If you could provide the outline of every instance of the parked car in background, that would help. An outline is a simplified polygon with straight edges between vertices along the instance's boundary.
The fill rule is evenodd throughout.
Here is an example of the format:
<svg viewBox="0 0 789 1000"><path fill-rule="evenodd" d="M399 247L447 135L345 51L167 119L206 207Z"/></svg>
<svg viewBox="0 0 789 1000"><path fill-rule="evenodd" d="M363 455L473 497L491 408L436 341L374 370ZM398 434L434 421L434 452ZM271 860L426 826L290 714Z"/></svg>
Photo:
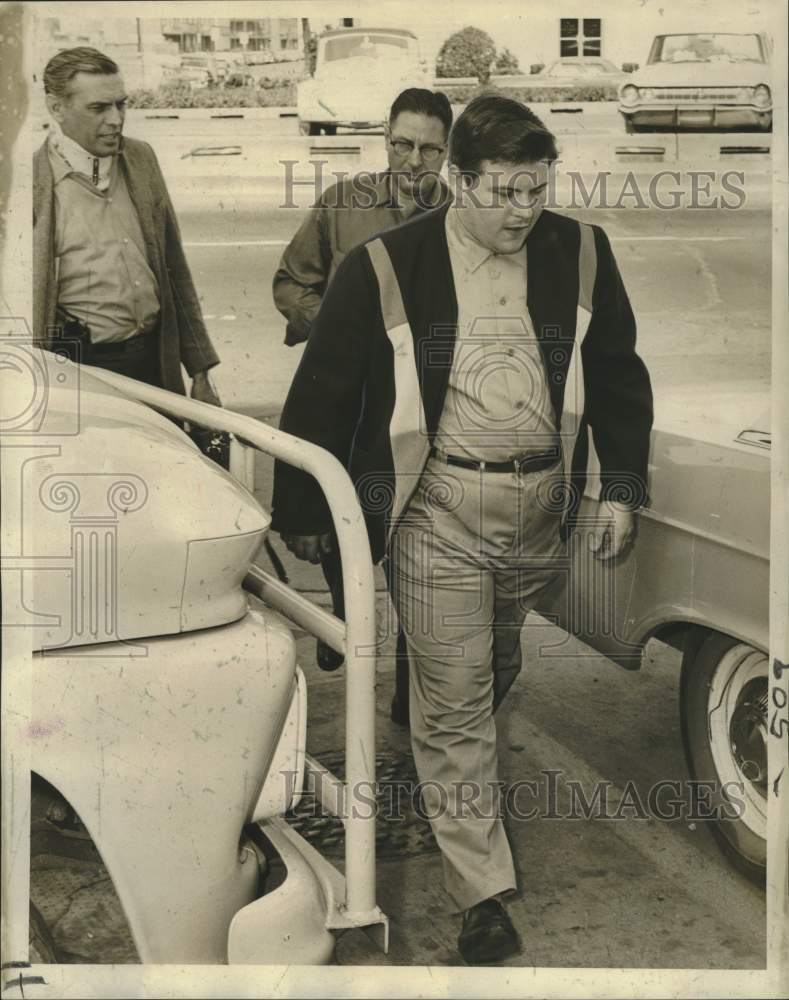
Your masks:
<svg viewBox="0 0 789 1000"><path fill-rule="evenodd" d="M366 809L344 819L349 839L344 876L286 822L283 817L307 788L329 813L342 816L354 794L306 755L307 693L285 612L304 629L338 628L331 616L252 565L271 519L239 481L202 455L179 425L158 411L239 431L285 460L316 461L314 472L355 521L352 550L343 549L343 560L352 563L359 648L348 633L348 695L358 698L352 717L355 733L346 755L346 773L374 758L374 661L355 652L374 643L374 585L366 533L350 479L329 455L269 429L258 422L108 373L98 373L27 345L5 347L2 377L4 402L19 418L19 441L29 444L31 431L44 458L5 464L19 502L19 570L33 646L29 727L33 781L32 812L21 806L14 814L14 842L22 842L32 817L33 870L36 842L64 841L69 858L90 848L106 866L142 963L326 963L333 957L333 929L387 924L375 902L375 817ZM32 961L59 961L45 911L62 915L72 903L52 878L44 898L31 913ZM285 881L267 891L268 857L284 863ZM15 426L6 423L2 440L15 456ZM241 473L250 466L241 449L231 467Z"/></svg>
<svg viewBox="0 0 789 1000"><path fill-rule="evenodd" d="M186 83L195 90L221 84L227 72L228 64L226 59L207 52L195 53L181 55L180 63L174 74L176 80Z"/></svg>
<svg viewBox="0 0 789 1000"><path fill-rule="evenodd" d="M431 88L432 79L425 61L421 58L417 38L411 31L391 28L346 28L327 31L318 39L314 77L298 83L297 104L300 131L304 134L335 134L338 127L365 129L381 126L386 119L392 102L399 92L410 86Z"/></svg>
<svg viewBox="0 0 789 1000"><path fill-rule="evenodd" d="M608 60L598 57L574 57L559 59L544 67L530 82L537 84L544 83L553 85L606 83L619 84L626 76L625 72L619 69Z"/></svg>
<svg viewBox="0 0 789 1000"><path fill-rule="evenodd" d="M621 86L619 92L619 109L629 133L656 129L687 130L732 130L771 131L773 110L770 66L772 46L768 35L757 33L707 33L659 34L653 41L646 65Z"/></svg>
<svg viewBox="0 0 789 1000"><path fill-rule="evenodd" d="M290 60L277 61L271 51L263 49L258 52L234 52L225 79L225 87L262 87L269 79L283 81L295 79L300 63Z"/></svg>
<svg viewBox="0 0 789 1000"><path fill-rule="evenodd" d="M684 388L657 392L650 461L650 499L638 516L638 535L634 545L613 563L597 561L589 551L588 538L600 485L596 474L587 483L578 530L571 537L563 579L544 597L538 610L628 670L640 670L645 643L654 638L682 650L682 668L678 678L683 742L690 775L710 788L706 810L718 809L719 819L709 825L725 852L751 879L762 883L765 877L767 814L768 638L770 497L770 391L735 385Z"/></svg>

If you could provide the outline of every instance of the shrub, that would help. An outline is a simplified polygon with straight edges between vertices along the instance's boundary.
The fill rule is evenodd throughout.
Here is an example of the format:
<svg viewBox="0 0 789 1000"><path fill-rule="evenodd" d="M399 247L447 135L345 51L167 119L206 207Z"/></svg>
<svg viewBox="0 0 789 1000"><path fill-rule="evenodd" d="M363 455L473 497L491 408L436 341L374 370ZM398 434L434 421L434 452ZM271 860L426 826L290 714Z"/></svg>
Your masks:
<svg viewBox="0 0 789 1000"><path fill-rule="evenodd" d="M129 93L128 108L157 109L227 108L237 107L242 108L292 106L296 103L295 84L291 81L283 82L264 77L256 87L247 86L230 88L214 87L192 90L187 83L175 81L163 84L155 90L141 89Z"/></svg>
<svg viewBox="0 0 789 1000"><path fill-rule="evenodd" d="M481 84L489 81L491 65L495 57L495 46L490 36L480 29L473 27L466 27L452 35L444 42L438 54L436 66L436 76L440 78L465 77L476 76Z"/></svg>
<svg viewBox="0 0 789 1000"><path fill-rule="evenodd" d="M517 57L507 48L505 47L501 52L497 53L494 65L494 72L499 75L516 75L521 73Z"/></svg>
<svg viewBox="0 0 789 1000"><path fill-rule="evenodd" d="M456 86L444 84L442 88L452 103L466 104L475 97L485 93L495 93L515 99L525 104L538 103L581 102L612 101L617 99L618 91L616 85L608 84L553 86L507 86L502 84L495 86L490 85L486 86L461 84Z"/></svg>

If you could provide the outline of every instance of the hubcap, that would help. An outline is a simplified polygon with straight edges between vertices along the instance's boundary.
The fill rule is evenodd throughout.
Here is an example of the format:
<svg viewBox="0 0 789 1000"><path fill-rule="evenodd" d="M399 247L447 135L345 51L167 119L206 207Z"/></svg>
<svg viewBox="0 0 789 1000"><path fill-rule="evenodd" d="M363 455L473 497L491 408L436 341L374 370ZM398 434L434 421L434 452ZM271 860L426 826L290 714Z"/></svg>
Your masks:
<svg viewBox="0 0 789 1000"><path fill-rule="evenodd" d="M767 677L750 680L740 691L730 725L730 742L731 750L740 772L751 781L764 797L767 793L767 704L768 700Z"/></svg>
<svg viewBox="0 0 789 1000"><path fill-rule="evenodd" d="M732 790L731 799L737 798L743 803L743 811L739 818L754 834L766 839L767 809L767 656L745 644L739 644L726 652L719 662L710 683L708 699L708 732L710 749L724 794L727 787Z"/></svg>

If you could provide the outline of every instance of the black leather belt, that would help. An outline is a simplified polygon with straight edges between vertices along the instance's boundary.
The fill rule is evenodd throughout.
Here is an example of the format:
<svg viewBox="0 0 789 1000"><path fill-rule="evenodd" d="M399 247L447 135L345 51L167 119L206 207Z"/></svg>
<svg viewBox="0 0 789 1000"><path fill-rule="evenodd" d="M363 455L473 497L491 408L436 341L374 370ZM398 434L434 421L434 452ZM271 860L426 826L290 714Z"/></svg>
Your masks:
<svg viewBox="0 0 789 1000"><path fill-rule="evenodd" d="M126 354L148 349L154 344L158 333L158 325L151 330L131 336L125 340L93 343L89 345L89 354L93 356L112 356L117 357Z"/></svg>
<svg viewBox="0 0 789 1000"><path fill-rule="evenodd" d="M447 464L484 472L503 473L513 473L536 472L550 468L559 462L561 452L559 446L549 451L542 453L517 457L504 461L493 462L479 461L457 456L446 455L433 448L430 453L431 457L435 457Z"/></svg>

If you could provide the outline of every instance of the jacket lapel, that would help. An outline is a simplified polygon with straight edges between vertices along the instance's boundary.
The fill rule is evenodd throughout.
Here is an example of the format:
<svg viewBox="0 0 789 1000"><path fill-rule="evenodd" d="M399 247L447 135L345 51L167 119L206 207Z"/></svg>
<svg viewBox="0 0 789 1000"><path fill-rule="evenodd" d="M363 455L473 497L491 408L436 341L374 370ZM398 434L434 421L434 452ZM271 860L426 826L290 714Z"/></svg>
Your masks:
<svg viewBox="0 0 789 1000"><path fill-rule="evenodd" d="M156 226L155 218L161 218L161 203L157 201L149 180L148 171L144 162L140 159L134 146L124 142L122 155L118 159L125 179L129 196L136 210L146 248L149 266L158 274L157 262L159 255L157 233L162 229Z"/></svg>
<svg viewBox="0 0 789 1000"><path fill-rule="evenodd" d="M445 205L431 213L430 229L423 243L423 273L433 276L431 280L419 283L425 297L419 313L428 320L414 324L415 350L428 433L431 441L435 436L443 408L457 339L458 305L445 230L445 220L449 205Z"/></svg>
<svg viewBox="0 0 789 1000"><path fill-rule="evenodd" d="M36 340L48 344L51 338L47 331L54 321L56 300L54 206L54 184L46 140L34 154L33 164L33 335Z"/></svg>
<svg viewBox="0 0 789 1000"><path fill-rule="evenodd" d="M548 379L550 396L554 406L557 428L560 424L564 397L564 380L570 360L576 329L578 294L578 247L567 246L555 225L553 212L544 211L527 239L527 306L540 347Z"/></svg>

